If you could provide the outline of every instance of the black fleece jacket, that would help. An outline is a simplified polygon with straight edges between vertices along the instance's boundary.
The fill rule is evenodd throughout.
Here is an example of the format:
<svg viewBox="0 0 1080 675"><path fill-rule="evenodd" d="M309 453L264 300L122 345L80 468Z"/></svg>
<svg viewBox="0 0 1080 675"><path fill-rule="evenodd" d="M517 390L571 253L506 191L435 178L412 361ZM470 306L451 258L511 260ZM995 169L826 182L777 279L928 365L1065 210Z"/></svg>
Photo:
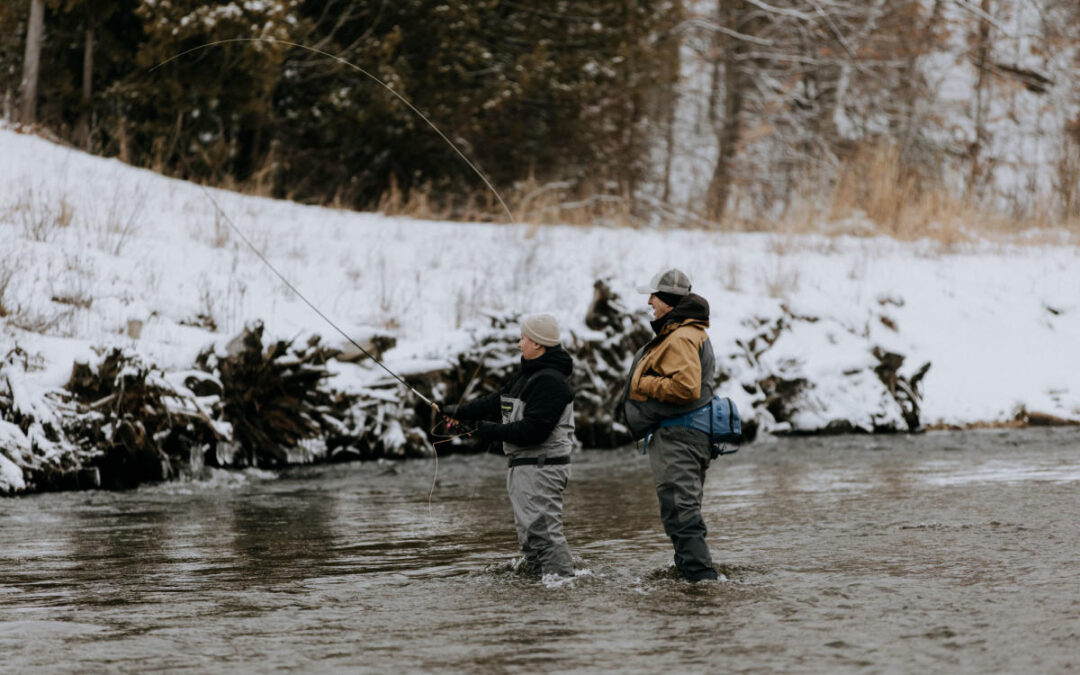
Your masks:
<svg viewBox="0 0 1080 675"><path fill-rule="evenodd" d="M573 361L569 354L559 346L546 348L545 353L536 359L528 360L522 358L520 370L500 391L459 406L446 406L442 409L448 416L463 420L482 420L501 419L500 396L505 395L520 399L524 402L523 419L507 424L482 424L477 431L478 436L492 440L506 441L521 446L529 446L541 443L552 433L566 406L575 397L567 379L573 371Z"/></svg>

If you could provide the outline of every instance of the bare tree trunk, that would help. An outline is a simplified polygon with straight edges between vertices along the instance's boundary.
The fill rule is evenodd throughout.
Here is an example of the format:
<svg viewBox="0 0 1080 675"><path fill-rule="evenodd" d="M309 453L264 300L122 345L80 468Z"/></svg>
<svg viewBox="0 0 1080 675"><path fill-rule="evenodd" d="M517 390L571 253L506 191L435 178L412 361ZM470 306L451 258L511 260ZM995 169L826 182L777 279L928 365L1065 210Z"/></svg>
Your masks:
<svg viewBox="0 0 1080 675"><path fill-rule="evenodd" d="M637 181L640 168L638 164L639 142L637 127L641 112L640 92L637 86L630 85L625 103L626 117L626 136L624 140L624 152L626 157L619 181L622 194L629 213L633 214L636 210L635 198L637 191ZM626 30L631 40L636 40L638 31L635 20L637 0L629 0L625 3L626 19ZM636 70L636 66L632 50L625 62L624 80L629 86L633 81L633 77Z"/></svg>
<svg viewBox="0 0 1080 675"><path fill-rule="evenodd" d="M900 135L900 148L905 155L910 152L921 121L916 120L917 102L927 100L927 93L919 80L918 59L932 50L939 38L935 32L940 23L944 0L934 0L926 21L916 32L918 48L911 52L900 76L901 85L899 95L905 99Z"/></svg>
<svg viewBox="0 0 1080 675"><path fill-rule="evenodd" d="M28 28L22 81L21 86L21 104L20 123L30 125L36 121L36 103L41 51L44 28L44 0L32 0Z"/></svg>
<svg viewBox="0 0 1080 675"><path fill-rule="evenodd" d="M980 161L984 143L987 137L986 118L988 99L986 89L989 81L990 23L985 17L989 15L990 7L989 0L983 0L981 7L984 17L980 19L975 54L975 66L977 73L977 79L975 87L975 106L974 115L975 137L969 148L968 156L969 162L968 196L975 197L985 176Z"/></svg>
<svg viewBox="0 0 1080 675"><path fill-rule="evenodd" d="M676 151L675 140L675 129L678 100L677 87L673 87L670 93L669 104L665 121L665 154L663 174L663 190L662 201L666 204L670 202L671 192L671 178L674 155Z"/></svg>
<svg viewBox="0 0 1080 675"><path fill-rule="evenodd" d="M118 154L118 159L124 163L130 164L131 160L128 135L126 125L127 127L127 118L121 115L117 123L117 128L116 133L118 137L118 143L119 147Z"/></svg>
<svg viewBox="0 0 1080 675"><path fill-rule="evenodd" d="M838 139L843 138L849 131L846 127L846 117L845 107L848 102L849 87L852 74L859 66L858 62L858 55L877 29L879 21L884 10L886 0L875 0L866 10L866 15L854 37L849 35L843 45L847 51L847 57L842 66L836 87L835 100L832 105L831 118L834 133Z"/></svg>
<svg viewBox="0 0 1080 675"><path fill-rule="evenodd" d="M90 122L92 94L93 59L94 33L94 26L91 20L85 32L85 40L81 104L81 112L76 128L76 143L86 150L90 150Z"/></svg>
<svg viewBox="0 0 1080 675"><path fill-rule="evenodd" d="M741 132L741 115L743 106L745 80L737 57L744 48L739 39L726 39L718 31L717 40L721 51L716 58L723 58L723 77L724 81L723 102L723 117L719 125L713 124L717 134L718 147L717 156L706 199L706 216L717 221L723 217L731 190L732 166ZM734 31L739 31L744 10L742 0L717 0L718 22ZM719 77L714 77L714 88L718 86Z"/></svg>
<svg viewBox="0 0 1080 675"><path fill-rule="evenodd" d="M664 155L662 181L663 188L661 200L665 205L670 203L672 188L672 173L675 154L677 150L675 129L680 95L680 86L682 63L682 39L673 31L668 34L671 44L666 48L671 50L668 56L671 60L670 81L665 85L654 84L650 87L654 101L653 108L659 111L657 115L663 131ZM659 95L659 101L655 100Z"/></svg>

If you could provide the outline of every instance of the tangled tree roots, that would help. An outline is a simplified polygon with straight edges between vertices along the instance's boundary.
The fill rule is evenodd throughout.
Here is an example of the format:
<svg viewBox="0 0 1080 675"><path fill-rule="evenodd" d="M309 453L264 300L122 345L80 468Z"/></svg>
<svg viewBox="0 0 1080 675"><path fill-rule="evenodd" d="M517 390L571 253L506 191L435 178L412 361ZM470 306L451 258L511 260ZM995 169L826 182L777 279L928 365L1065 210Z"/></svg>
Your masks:
<svg viewBox="0 0 1080 675"><path fill-rule="evenodd" d="M74 405L65 426L68 435L87 450L98 452L91 464L100 470L100 485L111 488L129 488L143 482L169 479L189 465L192 449L202 448L220 438L220 433L211 418L211 412L203 407L195 396L182 385L177 386L163 373L145 362L137 355L112 348L97 364L76 362L66 388L71 393Z"/></svg>
<svg viewBox="0 0 1080 675"><path fill-rule="evenodd" d="M637 350L651 339L653 335L646 311L630 312L604 279L594 282L594 296L585 320L587 326L603 335L574 340L576 367L572 384L575 392L575 408L582 411L577 420L576 435L588 447L611 448L629 443L631 439L629 432L617 419L618 407L629 367Z"/></svg>
<svg viewBox="0 0 1080 675"><path fill-rule="evenodd" d="M432 413L412 389L440 403L457 403L498 391L520 365L518 315L492 316L490 327L474 328L470 347L450 358L406 358L394 368L409 386L363 360L393 345L392 337L371 333L363 350L325 346L316 335L298 344L295 340L264 343L264 325L255 322L226 344L209 347L198 356L194 370L163 372L128 351L112 349L85 363L76 363L65 390L37 385L27 373L40 368L29 355L13 349L0 364L0 493L97 486L123 488L211 466L276 467L296 463L427 456L434 442ZM776 433L918 430L922 381L930 364L908 373L902 355L871 344L857 328L827 317L799 316L782 305L779 316L752 317L743 327L749 333L717 357L716 389L743 392L752 398L741 414L745 440L752 440L759 422ZM630 442L629 432L620 422L618 406L635 351L654 336L646 311L629 311L604 279L596 282L584 329L566 334L565 346L574 356L575 434L585 448L615 447ZM824 324L836 341L829 355L840 364L855 364L821 386L798 357L798 341ZM493 445L459 438L439 447L440 452L497 450Z"/></svg>
<svg viewBox="0 0 1080 675"><path fill-rule="evenodd" d="M263 347L263 324L256 321L225 346L224 354L210 348L199 355L196 362L198 367L214 375L221 386L222 413L233 429L232 441L207 456L208 463L215 465L234 464L265 467L286 465L290 460L289 450L301 446L304 441L325 436L340 430L344 424L335 416L335 408L348 407L352 401L335 400L320 384L330 375L325 366L327 354L319 348L318 337L313 337L306 346L295 347L291 341L277 341Z"/></svg>

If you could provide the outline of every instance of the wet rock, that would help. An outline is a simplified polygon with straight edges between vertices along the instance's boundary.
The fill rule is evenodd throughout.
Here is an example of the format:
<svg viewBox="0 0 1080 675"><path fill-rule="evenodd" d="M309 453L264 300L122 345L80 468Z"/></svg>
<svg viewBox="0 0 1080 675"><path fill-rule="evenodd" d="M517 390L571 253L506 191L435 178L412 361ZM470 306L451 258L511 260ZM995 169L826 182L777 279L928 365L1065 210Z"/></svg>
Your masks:
<svg viewBox="0 0 1080 675"><path fill-rule="evenodd" d="M96 467L77 469L77 481L79 489L94 489L102 487L101 482L100 470Z"/></svg>
<svg viewBox="0 0 1080 675"><path fill-rule="evenodd" d="M804 391L809 385L808 379L802 378L786 379L779 376L770 374L761 378L757 383L765 399L758 404L770 413L773 419L779 422L784 422L793 418L803 404L800 399Z"/></svg>
<svg viewBox="0 0 1080 675"><path fill-rule="evenodd" d="M139 420L124 419L118 426L111 445L106 450L103 456L96 461L96 467L99 471L99 477L104 476L104 487L111 489L130 489L144 483L165 481L172 477L172 470L169 458L154 442ZM80 476L76 473L76 482Z"/></svg>

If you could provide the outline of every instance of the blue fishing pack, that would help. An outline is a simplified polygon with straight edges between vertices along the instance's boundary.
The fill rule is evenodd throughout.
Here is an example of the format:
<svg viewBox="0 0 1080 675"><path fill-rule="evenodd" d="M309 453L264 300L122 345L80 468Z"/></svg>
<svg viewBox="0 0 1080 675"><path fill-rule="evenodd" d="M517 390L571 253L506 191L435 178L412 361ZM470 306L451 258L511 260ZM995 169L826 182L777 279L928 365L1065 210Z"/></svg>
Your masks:
<svg viewBox="0 0 1080 675"><path fill-rule="evenodd" d="M716 395L707 405L678 417L661 420L659 427L682 426L707 433L710 439L713 458L725 454L732 454L738 451L738 447L728 450L727 444L738 444L741 440L741 422L737 407L731 399Z"/></svg>

